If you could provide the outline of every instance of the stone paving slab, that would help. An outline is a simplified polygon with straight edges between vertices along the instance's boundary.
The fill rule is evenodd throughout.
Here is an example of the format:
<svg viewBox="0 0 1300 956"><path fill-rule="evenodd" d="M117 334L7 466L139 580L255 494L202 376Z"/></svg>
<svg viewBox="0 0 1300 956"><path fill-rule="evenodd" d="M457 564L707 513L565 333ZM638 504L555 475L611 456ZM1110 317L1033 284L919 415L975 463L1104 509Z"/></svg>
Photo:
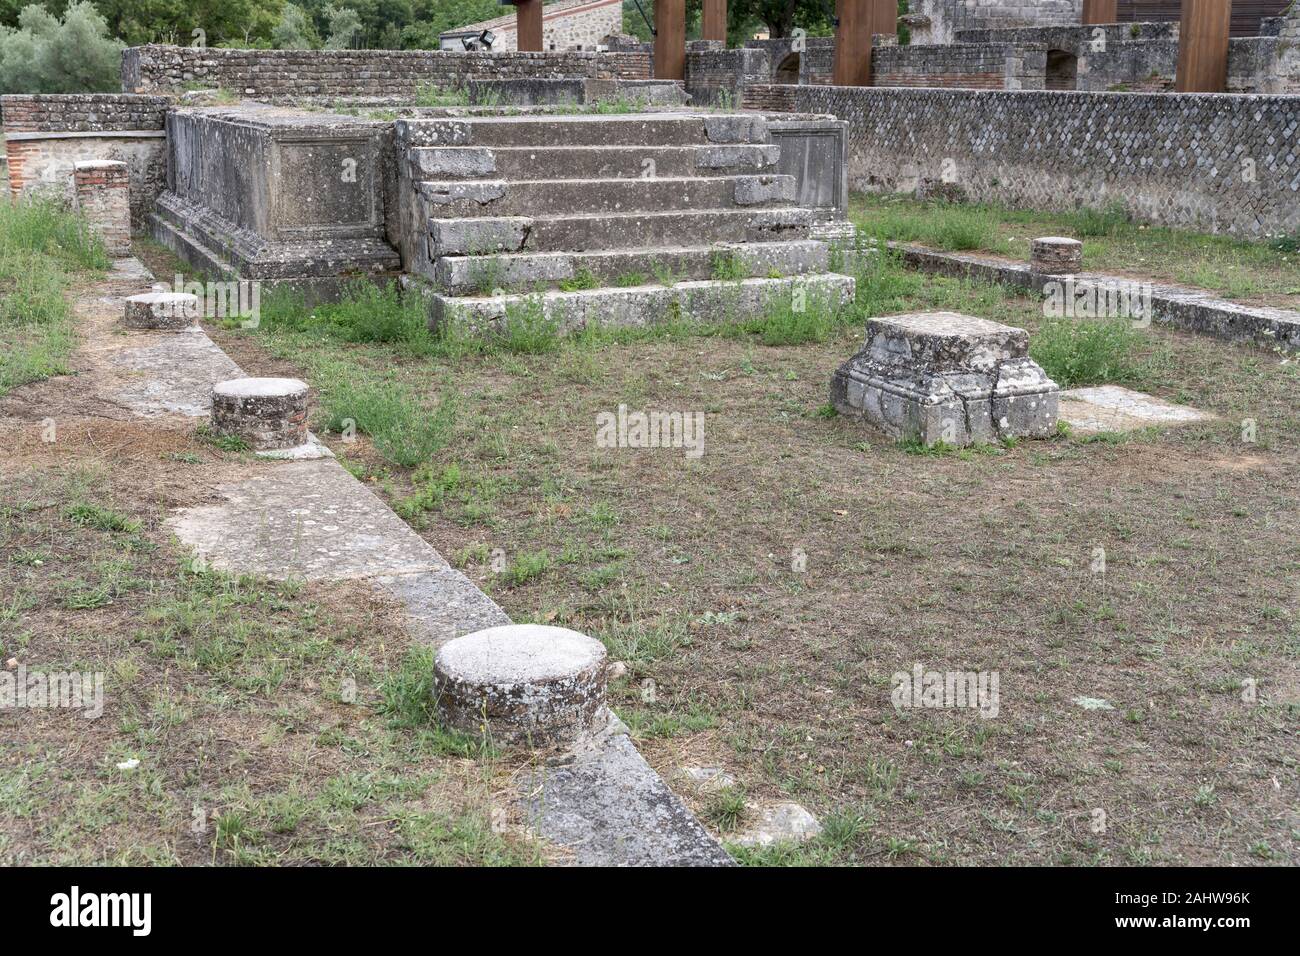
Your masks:
<svg viewBox="0 0 1300 956"><path fill-rule="evenodd" d="M448 563L385 504L333 460L276 463L241 481L216 488L224 502L178 510L166 522L179 539L218 570L254 573L280 579L295 577L311 580L345 580L445 569Z"/></svg>
<svg viewBox="0 0 1300 956"><path fill-rule="evenodd" d="M1267 348L1277 347L1287 351L1300 351L1300 311L1264 306L1249 306L1225 300L1203 290L1146 281L1100 273L1080 273L1072 277L1077 290L1090 283L1102 288L1142 285L1150 288L1153 322L1234 342L1247 342ZM906 265L921 271L1000 284L1042 292L1049 282L1061 282L1067 277L1035 273L1028 264L966 253L944 252L906 243L890 242L889 247L900 252Z"/></svg>
<svg viewBox="0 0 1300 956"><path fill-rule="evenodd" d="M109 363L122 372L121 381L110 397L130 407L138 414L149 417L176 413L190 417L206 417L210 414L212 386L217 382L242 376L240 368L214 344L200 328L195 328L177 333L126 333L109 357Z"/></svg>
<svg viewBox="0 0 1300 956"><path fill-rule="evenodd" d="M1200 421L1214 420L1215 416L1189 407L1165 402L1152 396L1116 385L1073 389L1061 392L1059 402L1059 418L1067 422L1078 432L1121 432L1162 425L1177 425Z"/></svg>
<svg viewBox="0 0 1300 956"><path fill-rule="evenodd" d="M408 626L417 639L436 647L454 638L488 628L512 623L508 615L489 597L461 572L450 567L443 567L402 575L382 575L372 579L371 583L392 596L405 608Z"/></svg>
<svg viewBox="0 0 1300 956"><path fill-rule="evenodd" d="M597 738L589 749L572 755L568 763L535 767L520 780L519 789L531 828L543 837L571 849L575 866L731 866L732 859L642 758L623 727L616 720L609 733Z"/></svg>

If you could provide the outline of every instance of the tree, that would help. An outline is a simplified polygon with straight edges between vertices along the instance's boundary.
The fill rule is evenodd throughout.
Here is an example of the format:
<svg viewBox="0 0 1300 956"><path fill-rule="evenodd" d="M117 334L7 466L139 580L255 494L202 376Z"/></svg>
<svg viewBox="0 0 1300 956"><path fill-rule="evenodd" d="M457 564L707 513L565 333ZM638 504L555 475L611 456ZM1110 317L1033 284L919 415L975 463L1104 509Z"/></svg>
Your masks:
<svg viewBox="0 0 1300 956"><path fill-rule="evenodd" d="M274 48L296 50L313 49L319 45L319 38L314 26L303 9L292 3L286 3L281 12L281 18L271 32L271 38Z"/></svg>
<svg viewBox="0 0 1300 956"><path fill-rule="evenodd" d="M355 46L362 33L362 23L360 15L355 10L348 7L330 7L327 12L329 34L323 48L333 50L349 49Z"/></svg>
<svg viewBox="0 0 1300 956"><path fill-rule="evenodd" d="M754 31L745 29L756 23L765 27L772 38L790 37L795 28L804 29L808 35L825 35L833 32L834 0L729 0L728 5L729 34L744 30L747 37Z"/></svg>
<svg viewBox="0 0 1300 956"><path fill-rule="evenodd" d="M120 63L122 42L110 36L107 21L89 0L82 0L68 6L61 19L39 5L31 4L20 11L17 28L0 26L0 91L8 93L55 93L110 92L120 90Z"/></svg>

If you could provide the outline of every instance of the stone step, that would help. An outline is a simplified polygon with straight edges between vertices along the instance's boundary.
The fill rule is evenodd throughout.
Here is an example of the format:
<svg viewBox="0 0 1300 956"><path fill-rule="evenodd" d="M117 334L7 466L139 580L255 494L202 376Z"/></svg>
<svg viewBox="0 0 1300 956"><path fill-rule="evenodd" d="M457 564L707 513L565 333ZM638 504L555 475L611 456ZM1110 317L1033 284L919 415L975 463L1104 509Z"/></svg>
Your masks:
<svg viewBox="0 0 1300 956"><path fill-rule="evenodd" d="M490 147L467 146L419 147L409 150L412 175L415 180L482 179L527 180L550 179L592 179L709 176L773 170L779 158L779 146L751 144L686 145L630 149L625 146L546 146Z"/></svg>
<svg viewBox="0 0 1300 956"><path fill-rule="evenodd" d="M445 256L436 260L433 279L441 290L452 296L494 293L494 289L534 291L539 284L547 288L576 279L590 279L600 286L631 286L655 284L668 275L675 281L793 276L826 271L829 264L828 244L810 239L783 242L718 244L713 246L661 247L585 252L555 252L475 256Z"/></svg>
<svg viewBox="0 0 1300 956"><path fill-rule="evenodd" d="M801 300L805 308L842 309L854 300L855 279L837 274L821 273L802 277L756 278L734 281L709 280L681 282L671 286L656 285L622 289L612 288L490 296L458 297L436 293L430 294L430 326L436 330L450 324L480 335L500 334L513 323L527 324L552 323L558 334L567 334L595 325L607 327L643 327L680 320L722 323L759 318L773 308L789 308L794 301Z"/></svg>
<svg viewBox="0 0 1300 956"><path fill-rule="evenodd" d="M406 147L443 146L626 146L639 148L660 146L745 143L766 144L769 136L765 117L755 113L703 114L674 112L670 113L602 114L552 114L424 119L407 118L396 120L394 126L399 143Z"/></svg>
<svg viewBox="0 0 1300 956"><path fill-rule="evenodd" d="M528 217L433 218L429 220L429 248L431 261L447 255L476 255L494 252L569 252L741 242L764 242L807 238L815 220L812 211L801 207L762 209L701 210L606 215L577 215Z"/></svg>
<svg viewBox="0 0 1300 956"><path fill-rule="evenodd" d="M796 182L792 175L758 174L741 176L640 178L584 180L560 179L509 181L501 180L449 180L416 184L430 214L437 217L526 216L576 214L618 214L630 212L664 212L682 209L717 209L790 205L795 200Z"/></svg>

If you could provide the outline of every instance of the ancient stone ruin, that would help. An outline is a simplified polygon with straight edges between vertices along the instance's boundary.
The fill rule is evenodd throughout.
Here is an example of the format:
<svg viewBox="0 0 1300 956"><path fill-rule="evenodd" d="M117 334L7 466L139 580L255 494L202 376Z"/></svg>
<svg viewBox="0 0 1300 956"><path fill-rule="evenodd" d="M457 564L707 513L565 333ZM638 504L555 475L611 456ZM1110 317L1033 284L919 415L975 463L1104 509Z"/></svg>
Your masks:
<svg viewBox="0 0 1300 956"><path fill-rule="evenodd" d="M1028 355L1029 337L1027 331L971 316L940 312L891 316L869 320L864 348L836 372L831 387L831 401L842 414L861 417L896 438L958 447L1004 439L1043 438L1053 434L1057 423L1058 387Z"/></svg>
<svg viewBox="0 0 1300 956"><path fill-rule="evenodd" d="M887 253L886 242L857 244L848 216L850 188L944 202L991 201L1047 209L1114 208L1157 224L1264 239L1300 231L1300 29L1295 10L1253 34L1192 43L1173 22L1081 22L1083 3L918 2L907 20L914 42L899 46L892 4L845 3L837 38L776 38L727 49L725 12L708 3L709 39L686 45L683 5L665 3L654 45L619 41L613 49L537 51L521 29L503 51L240 50L147 46L124 51L121 94L2 98L11 193L56 192L82 212L116 259L129 255L131 234L153 237L202 274L295 292L312 304L342 297L356 282L390 284L421 306L431 331L492 337L537 323L564 336L588 329L757 320L778 310L838 312L858 300L854 267ZM136 340L124 365L165 378L117 395L124 406L194 418L212 441L278 460L254 480L224 484L209 502L174 513L167 525L200 558L230 572L366 583L399 605L412 631L437 649L426 697L445 729L547 753L532 776L511 783L540 831L587 863L729 864L729 857L645 760L604 700L613 663L599 640L567 629L516 623L344 468L307 430L312 391L299 379L246 376L197 325L203 306L193 293L149 289L142 277L138 294L122 294L119 338ZM1201 420L1191 411L1116 389L1063 393L1029 354L1029 332L978 316L942 311L868 317L863 347L817 386L842 416L909 445L956 447L1057 436L1063 405L1092 424ZM899 260L916 269L996 282L1034 294L1099 286L1111 277L1087 274L1080 240L1052 235L1033 239L1028 263L894 244ZM1285 309L1241 307L1192 290L1152 289L1143 318L1236 341L1300 348L1300 320ZM806 840L820 829L807 810L787 802L765 814ZM1184 92L1192 52L1216 88ZM764 833L741 845L769 845Z"/></svg>

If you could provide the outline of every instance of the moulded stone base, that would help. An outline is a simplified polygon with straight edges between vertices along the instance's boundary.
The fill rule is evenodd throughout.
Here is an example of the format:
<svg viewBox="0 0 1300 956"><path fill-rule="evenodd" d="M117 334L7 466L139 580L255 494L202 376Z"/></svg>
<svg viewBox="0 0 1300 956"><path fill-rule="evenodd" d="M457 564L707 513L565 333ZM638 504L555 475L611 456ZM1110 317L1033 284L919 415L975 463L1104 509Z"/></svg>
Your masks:
<svg viewBox="0 0 1300 956"><path fill-rule="evenodd" d="M1004 439L1047 437L1056 431L1059 388L1027 354L1028 336L1023 330L955 313L926 313L871 319L864 348L836 372L831 385L831 402L842 414L861 417L897 439L915 439L928 446L942 443L961 446Z"/></svg>

